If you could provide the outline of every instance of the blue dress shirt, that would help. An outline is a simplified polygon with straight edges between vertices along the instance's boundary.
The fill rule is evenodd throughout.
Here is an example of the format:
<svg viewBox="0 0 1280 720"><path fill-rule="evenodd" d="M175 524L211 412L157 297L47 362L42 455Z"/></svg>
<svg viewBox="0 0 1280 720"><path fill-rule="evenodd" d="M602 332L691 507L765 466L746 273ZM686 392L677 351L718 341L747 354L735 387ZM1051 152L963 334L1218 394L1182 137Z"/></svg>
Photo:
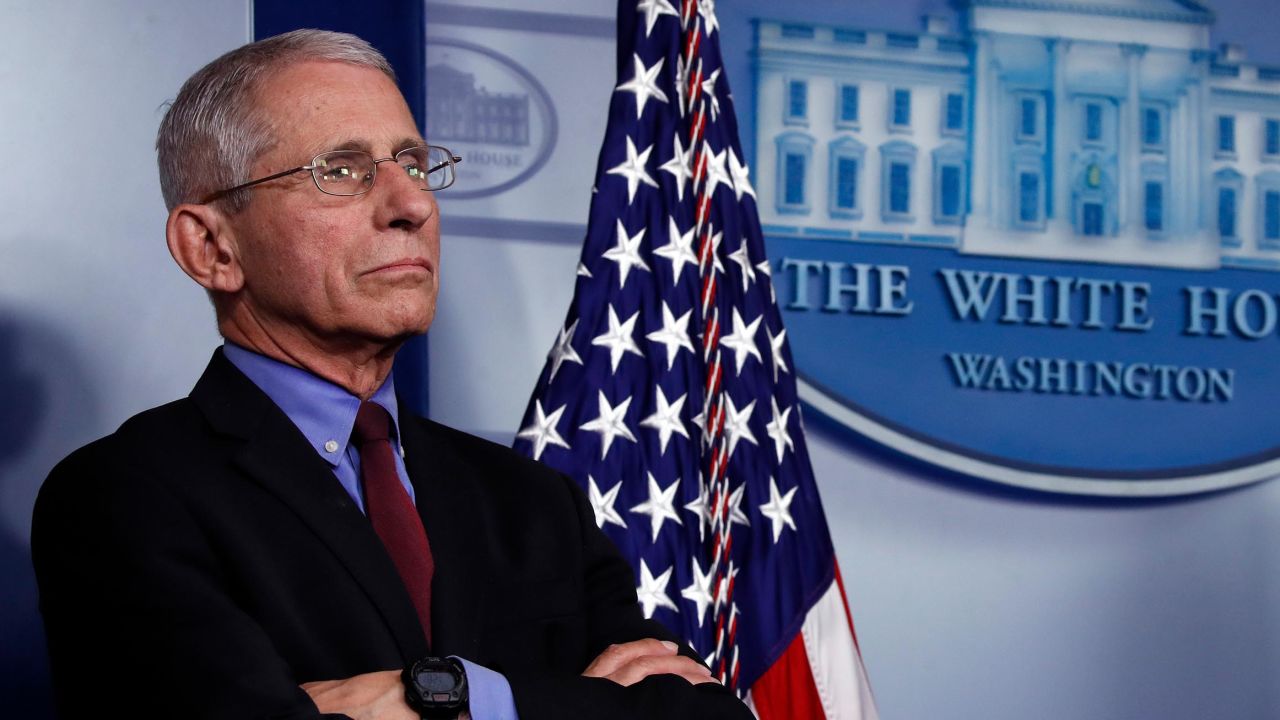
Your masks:
<svg viewBox="0 0 1280 720"><path fill-rule="evenodd" d="M298 428L321 457L329 463L342 486L363 513L365 506L360 476L360 453L349 441L361 400L346 390L303 370L226 342L223 348L225 356L279 407ZM518 720L509 684L503 675L459 657L465 667L470 694L470 713L473 720ZM397 474L410 497L416 504L416 496L404 464L404 450L399 438L397 401L392 376L369 399L388 411L391 419L391 433Z"/></svg>

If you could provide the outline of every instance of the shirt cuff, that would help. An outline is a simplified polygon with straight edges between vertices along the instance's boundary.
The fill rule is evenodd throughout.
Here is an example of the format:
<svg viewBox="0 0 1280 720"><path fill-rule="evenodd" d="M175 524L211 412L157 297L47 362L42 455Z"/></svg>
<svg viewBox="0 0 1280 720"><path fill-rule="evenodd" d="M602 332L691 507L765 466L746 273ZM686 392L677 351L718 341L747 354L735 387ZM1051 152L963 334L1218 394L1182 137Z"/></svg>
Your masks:
<svg viewBox="0 0 1280 720"><path fill-rule="evenodd" d="M469 693L469 712L472 720L519 720L509 683L502 674L459 657L453 656L463 664L466 674Z"/></svg>

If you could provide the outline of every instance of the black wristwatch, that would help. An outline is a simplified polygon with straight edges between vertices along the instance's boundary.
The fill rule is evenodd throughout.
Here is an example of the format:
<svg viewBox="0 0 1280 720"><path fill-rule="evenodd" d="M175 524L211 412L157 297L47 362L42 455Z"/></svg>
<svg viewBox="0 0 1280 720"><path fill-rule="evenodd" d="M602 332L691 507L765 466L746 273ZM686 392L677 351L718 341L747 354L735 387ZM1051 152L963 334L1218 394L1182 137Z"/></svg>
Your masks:
<svg viewBox="0 0 1280 720"><path fill-rule="evenodd" d="M469 697L465 669L461 662L454 658L426 657L415 662L403 670L402 677L407 705L422 717L430 720L455 718L469 708Z"/></svg>

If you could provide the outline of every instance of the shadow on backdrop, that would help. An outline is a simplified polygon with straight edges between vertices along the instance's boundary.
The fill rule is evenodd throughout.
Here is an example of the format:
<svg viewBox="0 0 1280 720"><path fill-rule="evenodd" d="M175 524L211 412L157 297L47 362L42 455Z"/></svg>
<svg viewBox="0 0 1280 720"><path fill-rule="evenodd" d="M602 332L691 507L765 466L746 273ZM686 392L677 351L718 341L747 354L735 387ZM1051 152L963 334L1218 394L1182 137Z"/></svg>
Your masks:
<svg viewBox="0 0 1280 720"><path fill-rule="evenodd" d="M46 324L11 308L0 308L0 390L4 397L0 411L0 496L3 500L3 514L0 520L0 642L0 715L27 720L51 720L54 715L46 649L35 578L29 552L30 516L36 492L54 463L97 432L97 398L70 343L58 337Z"/></svg>

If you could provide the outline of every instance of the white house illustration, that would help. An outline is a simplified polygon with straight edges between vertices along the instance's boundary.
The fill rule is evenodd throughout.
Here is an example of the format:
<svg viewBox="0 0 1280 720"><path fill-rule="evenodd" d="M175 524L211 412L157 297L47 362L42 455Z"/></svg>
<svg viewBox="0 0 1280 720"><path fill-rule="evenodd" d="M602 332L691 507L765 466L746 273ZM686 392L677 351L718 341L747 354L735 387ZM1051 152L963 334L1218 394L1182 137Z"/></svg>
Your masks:
<svg viewBox="0 0 1280 720"><path fill-rule="evenodd" d="M1193 0L954 0L963 31L953 34L946 17L927 17L922 32L909 33L762 21L757 22L757 169L761 215L767 235L952 247L960 253L1191 268L1243 267L1280 270L1280 69L1246 64L1240 47L1208 48L1213 12Z"/></svg>

